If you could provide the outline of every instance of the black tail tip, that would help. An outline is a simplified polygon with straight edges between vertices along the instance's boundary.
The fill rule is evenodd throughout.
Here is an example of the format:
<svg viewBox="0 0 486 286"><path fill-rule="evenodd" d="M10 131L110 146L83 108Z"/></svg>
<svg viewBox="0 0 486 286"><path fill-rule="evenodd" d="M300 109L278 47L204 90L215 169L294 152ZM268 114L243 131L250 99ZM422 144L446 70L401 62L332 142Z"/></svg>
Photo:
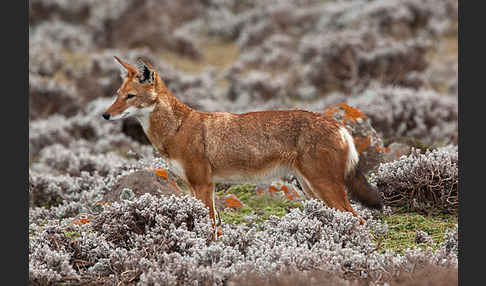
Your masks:
<svg viewBox="0 0 486 286"><path fill-rule="evenodd" d="M383 199L379 198L376 203L368 205L369 208L375 209L381 211L384 209L384 205L382 200Z"/></svg>
<svg viewBox="0 0 486 286"><path fill-rule="evenodd" d="M369 195L366 199L361 201L366 205L366 206L372 209L374 209L382 211L384 207L384 202L377 189L369 184L368 183L367 194Z"/></svg>

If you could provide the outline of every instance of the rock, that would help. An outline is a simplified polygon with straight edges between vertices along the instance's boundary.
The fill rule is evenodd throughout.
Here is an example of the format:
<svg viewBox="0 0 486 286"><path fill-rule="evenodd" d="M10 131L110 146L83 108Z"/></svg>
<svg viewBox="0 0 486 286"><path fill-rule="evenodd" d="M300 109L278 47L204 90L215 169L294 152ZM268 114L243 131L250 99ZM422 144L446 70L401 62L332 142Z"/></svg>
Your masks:
<svg viewBox="0 0 486 286"><path fill-rule="evenodd" d="M229 194L224 197L224 198L226 206L227 207L235 209L237 209L243 206L243 203L239 200L237 196L233 194Z"/></svg>
<svg viewBox="0 0 486 286"><path fill-rule="evenodd" d="M415 242L418 243L433 243L433 241L431 237L424 231L417 231L415 235Z"/></svg>
<svg viewBox="0 0 486 286"><path fill-rule="evenodd" d="M371 125L370 119L358 109L341 102L340 104L326 108L324 114L331 116L341 123L345 125L351 133L353 137L355 145L360 156L360 168L365 175L375 169L383 160L384 154L390 151L389 149L384 147L383 140L381 137Z"/></svg>
<svg viewBox="0 0 486 286"><path fill-rule="evenodd" d="M167 196L172 194L178 196L184 195L186 193L178 187L176 190L175 183L170 179L165 179L161 176L156 175L153 169L148 169L144 170L140 170L122 177L119 180L110 191L105 193L103 199L104 202L112 202L119 201L122 199L132 199L140 196L146 193L159 196Z"/></svg>

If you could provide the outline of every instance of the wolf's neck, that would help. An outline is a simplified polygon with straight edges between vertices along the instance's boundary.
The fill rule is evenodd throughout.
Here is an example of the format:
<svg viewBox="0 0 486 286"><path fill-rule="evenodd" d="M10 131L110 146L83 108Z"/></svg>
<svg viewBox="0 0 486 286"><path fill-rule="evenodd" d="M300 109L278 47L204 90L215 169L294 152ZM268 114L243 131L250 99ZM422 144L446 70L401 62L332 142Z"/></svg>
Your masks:
<svg viewBox="0 0 486 286"><path fill-rule="evenodd" d="M140 110L136 117L153 146L157 148L162 155L169 156L166 152L170 139L176 134L180 127L184 122L185 118L194 110L184 104L171 94L168 94L160 97L153 106L144 108Z"/></svg>

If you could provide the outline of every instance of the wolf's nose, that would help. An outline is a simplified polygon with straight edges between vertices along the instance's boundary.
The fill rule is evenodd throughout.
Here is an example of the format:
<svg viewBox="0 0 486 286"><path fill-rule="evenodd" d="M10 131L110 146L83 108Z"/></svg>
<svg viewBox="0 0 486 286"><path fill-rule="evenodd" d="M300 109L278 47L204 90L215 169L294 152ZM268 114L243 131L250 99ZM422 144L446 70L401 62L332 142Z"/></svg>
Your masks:
<svg viewBox="0 0 486 286"><path fill-rule="evenodd" d="M105 112L102 116L107 120L109 120L110 116L110 114Z"/></svg>

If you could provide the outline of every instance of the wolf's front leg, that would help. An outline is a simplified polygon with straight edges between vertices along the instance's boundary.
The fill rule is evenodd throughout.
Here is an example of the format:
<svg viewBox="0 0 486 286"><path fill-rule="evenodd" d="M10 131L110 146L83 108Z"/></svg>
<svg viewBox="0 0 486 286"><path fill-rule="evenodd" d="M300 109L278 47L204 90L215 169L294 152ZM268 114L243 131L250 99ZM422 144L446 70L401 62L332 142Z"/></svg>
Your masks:
<svg viewBox="0 0 486 286"><path fill-rule="evenodd" d="M202 201L209 210L209 215L213 223L213 238L215 241L218 236L216 218L216 214L214 202L214 186L213 182L208 182L210 183L192 185L193 193L196 198Z"/></svg>

